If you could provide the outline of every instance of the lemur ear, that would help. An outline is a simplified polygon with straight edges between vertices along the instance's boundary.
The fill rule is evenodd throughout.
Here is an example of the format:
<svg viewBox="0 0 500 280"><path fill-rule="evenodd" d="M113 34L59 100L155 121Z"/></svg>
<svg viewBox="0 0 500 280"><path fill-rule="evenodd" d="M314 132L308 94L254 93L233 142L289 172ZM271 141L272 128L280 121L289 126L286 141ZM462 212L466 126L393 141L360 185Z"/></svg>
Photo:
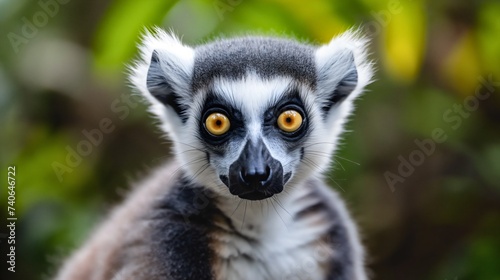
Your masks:
<svg viewBox="0 0 500 280"><path fill-rule="evenodd" d="M315 57L317 76L317 96L325 120L331 111L343 104L347 107L345 115L349 113L350 109L350 105L356 96L360 94L365 86L370 83L372 76L372 66L366 57L366 46L367 40L352 32L347 32L342 35L331 40L329 44L321 46L316 50Z"/></svg>
<svg viewBox="0 0 500 280"><path fill-rule="evenodd" d="M140 47L141 53L141 58L131 68L131 81L151 103L151 111L167 123L173 123L169 126L185 123L188 117L185 112L189 106L192 97L191 88L191 80L193 71L194 59L194 50L191 48L182 44L173 34L169 34L160 29L156 29L154 34L146 33L143 39Z"/></svg>

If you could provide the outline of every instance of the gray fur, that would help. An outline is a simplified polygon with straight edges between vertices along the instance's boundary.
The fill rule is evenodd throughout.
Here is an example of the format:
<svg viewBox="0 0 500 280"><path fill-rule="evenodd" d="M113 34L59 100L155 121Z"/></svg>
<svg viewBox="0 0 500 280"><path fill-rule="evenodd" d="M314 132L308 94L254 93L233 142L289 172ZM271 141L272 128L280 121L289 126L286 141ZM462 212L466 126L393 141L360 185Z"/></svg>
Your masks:
<svg viewBox="0 0 500 280"><path fill-rule="evenodd" d="M316 83L316 73L314 61L314 53L315 47L290 40L267 37L242 37L244 38L228 39L217 41L195 48L195 62L192 83L193 93L211 83L214 78L220 77L232 79L242 78L249 70L254 71L261 77L266 79L275 76L288 76L314 87Z"/></svg>
<svg viewBox="0 0 500 280"><path fill-rule="evenodd" d="M116 208L109 217L97 230L84 246L63 267L55 280L186 280L219 279L218 272L208 269L216 263L213 259L217 254L210 250L208 246L216 240L215 236L226 233L238 236L256 247L260 246L259 241L247 236L239 225L232 222L229 216L224 215L220 207L222 202L216 199L217 195L205 191L184 178L182 173L175 172L180 166L174 162L159 168L131 194L124 204ZM334 248L335 254L319 253L320 258L328 257L329 271L327 279L336 280L359 280L355 266L359 253L358 244L345 208L341 200L319 180L310 180L304 186L307 195L299 199L315 201L294 216L295 222L302 222L320 213L324 213L332 223L330 229L320 238L325 241L319 243L314 240L302 246L317 246L316 251L324 251L326 246ZM263 263L252 255L245 255L249 262L255 265L273 265L273 263ZM296 277L308 277L305 269L301 275L292 275Z"/></svg>

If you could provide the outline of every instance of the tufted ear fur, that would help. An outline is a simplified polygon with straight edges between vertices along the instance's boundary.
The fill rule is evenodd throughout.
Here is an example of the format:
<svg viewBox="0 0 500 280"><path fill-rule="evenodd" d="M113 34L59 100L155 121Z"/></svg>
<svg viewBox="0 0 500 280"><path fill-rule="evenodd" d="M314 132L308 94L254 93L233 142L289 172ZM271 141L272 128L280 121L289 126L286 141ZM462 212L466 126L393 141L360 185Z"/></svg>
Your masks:
<svg viewBox="0 0 500 280"><path fill-rule="evenodd" d="M141 54L140 59L131 67L131 71L130 79L132 83L140 92L144 96L148 99L151 104L150 110L160 118L166 131L171 132L172 128L182 126L186 121L188 117L186 111L192 99L191 86L191 81L194 64L194 50L190 47L184 45L172 34L170 34L158 28L154 30L154 34L148 32L144 35L140 48Z"/></svg>
<svg viewBox="0 0 500 280"><path fill-rule="evenodd" d="M351 111L352 103L356 96L360 94L365 86L370 83L372 76L372 64L367 60L366 53L366 46L367 40L362 38L354 32L347 32L342 35L331 40L329 44L321 46L316 50L315 57L317 76L317 98L325 121L331 118L334 114L336 119L345 119ZM336 111L336 113L331 112Z"/></svg>

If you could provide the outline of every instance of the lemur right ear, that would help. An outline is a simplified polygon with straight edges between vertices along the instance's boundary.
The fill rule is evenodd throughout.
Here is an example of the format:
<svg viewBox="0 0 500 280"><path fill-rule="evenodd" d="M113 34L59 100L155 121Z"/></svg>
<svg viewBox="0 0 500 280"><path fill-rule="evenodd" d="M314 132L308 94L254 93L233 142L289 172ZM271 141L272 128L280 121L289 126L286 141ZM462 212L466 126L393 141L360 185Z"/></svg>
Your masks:
<svg viewBox="0 0 500 280"><path fill-rule="evenodd" d="M352 108L352 101L361 93L365 86L371 82L372 74L372 63L367 59L366 50L367 40L355 32L348 31L340 36L332 39L329 44L323 45L317 49L315 55L317 75L317 99L320 104L325 121L329 117L333 115L337 118L344 119L348 115ZM334 110L337 114L331 114Z"/></svg>
<svg viewBox="0 0 500 280"><path fill-rule="evenodd" d="M194 50L191 48L182 44L173 34L169 34L160 29L156 29L154 35L148 32L144 37L140 48L141 52L141 58L131 69L131 81L151 103L151 111L166 122L179 121L172 125L182 124L186 122L188 117L185 112L191 103L192 94L191 92L191 79L193 71L194 59Z"/></svg>

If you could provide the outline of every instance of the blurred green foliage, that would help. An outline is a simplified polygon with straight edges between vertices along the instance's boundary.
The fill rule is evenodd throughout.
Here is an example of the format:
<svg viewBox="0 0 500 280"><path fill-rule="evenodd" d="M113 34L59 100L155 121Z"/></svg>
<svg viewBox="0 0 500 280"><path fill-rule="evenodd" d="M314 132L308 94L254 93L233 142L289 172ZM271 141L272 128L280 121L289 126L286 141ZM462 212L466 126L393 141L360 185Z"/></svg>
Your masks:
<svg viewBox="0 0 500 280"><path fill-rule="evenodd" d="M169 148L147 114L144 104L128 103L122 98L129 94L124 67L136 54L136 45L144 29L156 25L173 30L189 44L201 43L217 37L247 34L263 34L293 37L316 44L328 42L333 36L354 26L360 28L372 38L371 55L377 66L376 81L360 101L330 174L331 183L345 198L360 224L369 254L368 265L376 279L500 279L500 23L500 2L493 0L468 1L464 0L355 0L351 1L219 0L154 1L66 0L19 1L3 0L0 4L0 95L0 139L1 185L5 187L7 165L17 165L18 271L14 276L1 270L2 279L47 279L53 274L61 260L84 239L98 221L104 218L110 207L120 201L131 184L146 175L150 169L169 157ZM401 157L408 159L413 151L418 150L414 140L431 139L435 128L442 129L448 137L406 178L390 187L385 176L386 172L398 173ZM87 140L82 131L97 129L102 119L110 119L115 130L103 135L103 140L58 178L53 162L67 164L69 151ZM454 111L455 106L471 106L474 96L489 94L466 117ZM0 191L1 221L5 221L6 191ZM113 104L123 106L119 114Z"/></svg>

